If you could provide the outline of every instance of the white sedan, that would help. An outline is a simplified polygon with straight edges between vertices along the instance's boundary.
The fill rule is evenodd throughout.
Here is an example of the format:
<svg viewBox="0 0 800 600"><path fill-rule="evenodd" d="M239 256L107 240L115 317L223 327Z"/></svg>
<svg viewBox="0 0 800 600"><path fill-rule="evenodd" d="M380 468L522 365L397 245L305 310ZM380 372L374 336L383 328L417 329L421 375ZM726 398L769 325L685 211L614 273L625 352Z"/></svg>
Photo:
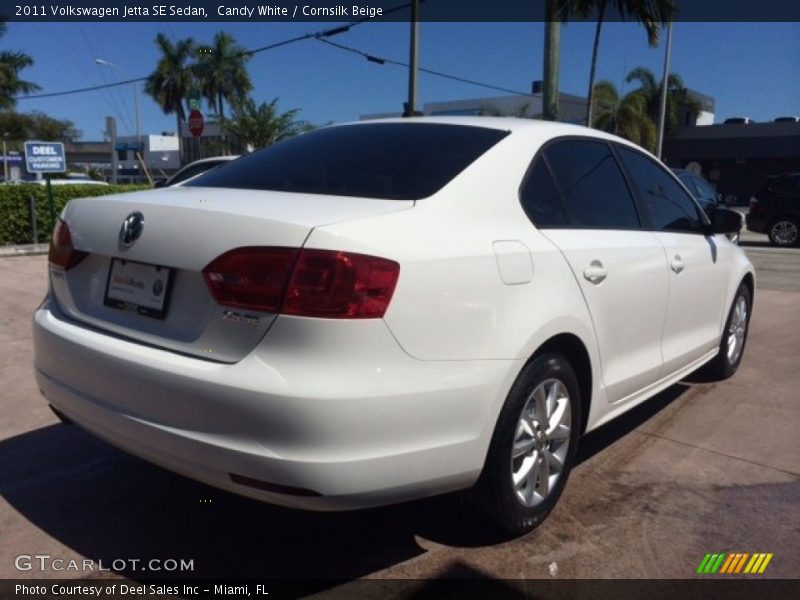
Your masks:
<svg viewBox="0 0 800 600"><path fill-rule="evenodd" d="M34 316L36 374L41 391L58 414L133 454L212 485L277 504L316 510L354 509L466 489L489 518L513 533L531 530L550 512L565 486L581 435L604 424L703 366L722 379L735 373L742 359L754 295L754 271L744 253L724 236L740 226L739 216L721 208L708 217L676 177L653 157L625 140L582 127L525 120L480 117L400 119L330 126L266 148L174 188L70 201L60 217L49 257L50 292Z"/></svg>

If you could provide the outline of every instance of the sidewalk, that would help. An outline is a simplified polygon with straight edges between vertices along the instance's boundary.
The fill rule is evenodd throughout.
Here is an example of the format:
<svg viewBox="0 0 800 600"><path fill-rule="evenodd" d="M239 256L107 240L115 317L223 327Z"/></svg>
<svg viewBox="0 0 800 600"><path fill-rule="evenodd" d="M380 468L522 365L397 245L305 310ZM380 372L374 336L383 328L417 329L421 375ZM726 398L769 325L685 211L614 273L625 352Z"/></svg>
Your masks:
<svg viewBox="0 0 800 600"><path fill-rule="evenodd" d="M42 243L40 244L12 245L0 246L0 257L21 256L37 255L42 254L47 254L49 249L49 244Z"/></svg>

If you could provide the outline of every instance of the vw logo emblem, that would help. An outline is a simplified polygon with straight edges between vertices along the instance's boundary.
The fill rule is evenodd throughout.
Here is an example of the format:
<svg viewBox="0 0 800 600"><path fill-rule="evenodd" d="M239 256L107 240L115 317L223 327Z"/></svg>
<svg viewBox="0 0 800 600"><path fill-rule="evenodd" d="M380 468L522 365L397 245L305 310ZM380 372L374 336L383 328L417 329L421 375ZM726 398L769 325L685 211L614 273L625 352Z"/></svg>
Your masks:
<svg viewBox="0 0 800 600"><path fill-rule="evenodd" d="M132 246L141 235L144 227L144 218L141 212L136 211L126 217L121 226L119 236L121 242L123 246L128 247Z"/></svg>

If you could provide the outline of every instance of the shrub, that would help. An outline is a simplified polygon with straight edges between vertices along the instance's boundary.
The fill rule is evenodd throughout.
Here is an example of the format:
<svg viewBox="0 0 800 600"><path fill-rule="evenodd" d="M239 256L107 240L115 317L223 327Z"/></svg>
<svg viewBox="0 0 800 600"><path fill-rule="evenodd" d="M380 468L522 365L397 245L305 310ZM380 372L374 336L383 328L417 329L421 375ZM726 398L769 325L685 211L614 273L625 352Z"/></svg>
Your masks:
<svg viewBox="0 0 800 600"><path fill-rule="evenodd" d="M48 241L52 227L46 186L30 184L19 184L17 185L0 185L0 245L15 244L25 244ZM149 189L148 185L111 185L107 186L74 184L74 185L52 186L53 198L56 216L60 213L67 202L74 198L98 196ZM37 240L32 239L32 226L30 210L30 197L35 198L35 214L37 226Z"/></svg>

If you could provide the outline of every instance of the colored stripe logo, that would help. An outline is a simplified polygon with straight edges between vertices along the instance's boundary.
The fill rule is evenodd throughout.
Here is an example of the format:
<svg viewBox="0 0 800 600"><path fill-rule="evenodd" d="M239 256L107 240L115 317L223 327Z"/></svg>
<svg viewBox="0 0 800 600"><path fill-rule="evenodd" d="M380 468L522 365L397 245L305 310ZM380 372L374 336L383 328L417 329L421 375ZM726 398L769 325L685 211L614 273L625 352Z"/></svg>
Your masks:
<svg viewBox="0 0 800 600"><path fill-rule="evenodd" d="M696 573L701 574L737 574L741 573L748 574L762 574L773 557L773 553L722 553L706 553L700 564L697 568Z"/></svg>

